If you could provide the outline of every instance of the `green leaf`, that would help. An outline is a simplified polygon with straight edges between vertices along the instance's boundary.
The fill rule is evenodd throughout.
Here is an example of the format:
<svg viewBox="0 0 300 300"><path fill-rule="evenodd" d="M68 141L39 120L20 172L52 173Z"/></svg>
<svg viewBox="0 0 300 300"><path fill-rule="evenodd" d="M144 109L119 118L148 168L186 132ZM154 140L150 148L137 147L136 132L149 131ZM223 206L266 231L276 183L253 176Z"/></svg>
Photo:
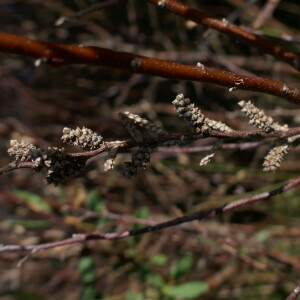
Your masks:
<svg viewBox="0 0 300 300"><path fill-rule="evenodd" d="M273 233L269 230L262 230L258 232L255 235L256 240L259 242L263 242L267 240L272 234Z"/></svg>
<svg viewBox="0 0 300 300"><path fill-rule="evenodd" d="M25 191L20 190L16 190L12 193L17 197L21 199L21 200L29 202L30 206L35 210L41 212L52 212L52 209L50 205L41 197L35 194Z"/></svg>
<svg viewBox="0 0 300 300"><path fill-rule="evenodd" d="M90 192L89 191L88 198L88 205L87 205L89 210L100 213L103 209L105 205L103 201L103 199L100 193L95 189Z"/></svg>
<svg viewBox="0 0 300 300"><path fill-rule="evenodd" d="M178 280L180 278L188 271L192 268L193 264L193 256L191 253L187 253L178 263L178 264L171 267L170 272L170 276L174 279Z"/></svg>
<svg viewBox="0 0 300 300"><path fill-rule="evenodd" d="M85 285L90 284L95 281L96 275L95 273L94 262L91 256L84 256L82 257L81 257L78 263L78 268L80 272L81 278L82 281Z"/></svg>
<svg viewBox="0 0 300 300"><path fill-rule="evenodd" d="M163 291L164 295L171 297L173 297L176 299L193 299L193 298L201 296L203 294L208 291L209 287L207 283L200 281L192 281L180 285L174 286L169 286L165 287Z"/></svg>
<svg viewBox="0 0 300 300"><path fill-rule="evenodd" d="M149 211L148 207L144 206L140 208L135 212L135 215L137 218L146 219L149 217Z"/></svg>
<svg viewBox="0 0 300 300"><path fill-rule="evenodd" d="M96 288L95 286L84 286L82 289L80 297L80 300L87 300L96 299L95 297L97 293Z"/></svg>
<svg viewBox="0 0 300 300"><path fill-rule="evenodd" d="M165 264L166 264L167 260L167 256L161 253L158 253L151 257L150 262L150 263L154 265L161 266Z"/></svg>
<svg viewBox="0 0 300 300"><path fill-rule="evenodd" d="M32 229L40 228L51 227L49 226L53 225L53 221L49 220L11 220L10 223L14 225L19 225L25 227L23 228Z"/></svg>
<svg viewBox="0 0 300 300"><path fill-rule="evenodd" d="M132 292L134 291L128 291L125 296L125 299L128 300L144 300L144 297L142 293Z"/></svg>
<svg viewBox="0 0 300 300"><path fill-rule="evenodd" d="M159 275L155 273L149 273L147 277L147 279L152 286L158 289L159 289L163 288L166 284L163 278Z"/></svg>
<svg viewBox="0 0 300 300"><path fill-rule="evenodd" d="M81 273L82 272L86 271L92 268L94 264L92 258L89 256L85 256L81 257L78 263L78 267Z"/></svg>

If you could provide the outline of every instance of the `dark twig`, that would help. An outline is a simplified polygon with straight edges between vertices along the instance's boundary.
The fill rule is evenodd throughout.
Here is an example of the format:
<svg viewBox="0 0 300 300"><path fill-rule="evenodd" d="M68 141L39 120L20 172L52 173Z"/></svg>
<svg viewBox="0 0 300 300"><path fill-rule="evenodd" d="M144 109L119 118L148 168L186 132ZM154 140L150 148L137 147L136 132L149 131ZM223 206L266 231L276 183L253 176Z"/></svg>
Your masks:
<svg viewBox="0 0 300 300"><path fill-rule="evenodd" d="M198 212L191 215L185 216L157 224L152 226L148 226L138 229L129 230L129 231L107 233L103 234L75 234L72 238L66 239L60 241L47 243L36 245L23 246L19 245L0 245L0 252L31 251L37 251L49 249L62 246L66 246L91 240L114 240L126 238L130 236L135 236L151 232L153 232L176 226L193 221L198 221L213 217L235 209L266 200L276 195L278 195L290 189L297 187L300 183L300 177L297 177L280 187L269 192L265 192L254 196L246 197L212 209L204 210ZM288 298L292 300L296 298Z"/></svg>
<svg viewBox="0 0 300 300"><path fill-rule="evenodd" d="M257 138L278 138L283 139L300 134L300 127L295 128L291 128L285 131L276 131L268 133L263 131L244 131L234 130L226 132L214 131L210 131L209 134L201 135L203 134L190 134L185 136L191 141L195 141L199 139L207 138L212 137L223 139L234 139ZM132 148L137 146L138 144L132 140L126 140L113 142L109 142L105 143L99 148L95 150L85 151L73 153L66 153L68 156L76 158L82 158L86 160L90 158L98 155L104 152L107 152L117 147L120 150L124 150ZM25 161L23 162L19 161L15 161L1 168L0 169L0 175L16 170L16 169L27 168L35 169L36 167L35 162ZM180 140L183 134L177 133L173 133L173 134L162 136L158 138L150 139L147 141L149 145L156 147L160 145L165 142L175 140ZM254 142L254 144L244 143L248 145L236 146L232 144L223 145L222 147L229 149L247 148L257 146L259 142ZM166 152L174 152L174 149ZM165 152L164 148L160 149ZM202 150L202 151L206 151L206 148ZM209 149L212 150L211 145ZM190 150L186 150L187 152Z"/></svg>
<svg viewBox="0 0 300 300"><path fill-rule="evenodd" d="M35 168L35 164L32 162L25 162L15 161L1 168L0 169L0 175L10 172L17 169L26 168Z"/></svg>
<svg viewBox="0 0 300 300"><path fill-rule="evenodd" d="M238 26L231 24L225 19L221 20L211 17L207 16L204 12L192 8L181 3L177 1L171 0L148 0L149 3L157 5L163 7L176 14L184 18L209 27L219 31L223 33L234 37L238 39L243 40L252 45L258 47L262 49L267 53L273 55L278 58L286 62L299 71L300 65L300 59L298 55L294 53L284 49L282 47L275 45L268 41L256 35L245 30Z"/></svg>
<svg viewBox="0 0 300 300"><path fill-rule="evenodd" d="M92 5L85 9L79 11L74 14L75 15L69 16L61 16L55 23L56 26L60 26L68 22L72 22L71 21L80 19L86 15L97 11L102 9L106 7L117 3L121 1L122 0L108 0L98 3L96 3Z"/></svg>
<svg viewBox="0 0 300 300"><path fill-rule="evenodd" d="M300 287L299 285L294 288L294 289L285 300L293 300L297 299L300 294Z"/></svg>
<svg viewBox="0 0 300 300"><path fill-rule="evenodd" d="M162 77L170 79L198 81L211 83L231 88L232 90L239 89L256 91L273 95L284 98L293 103L300 105L300 90L287 85L281 82L261 77L256 77L233 73L213 68L195 66L177 63L123 52L119 52L99 47L89 47L74 45L68 45L53 43L30 39L25 37L6 33L0 33L0 51L38 58L55 66L61 66L69 64L85 64L107 66L125 70L136 73L140 73Z"/></svg>
<svg viewBox="0 0 300 300"><path fill-rule="evenodd" d="M169 153L167 154L174 153L193 153L210 151L214 149L214 146L208 145L206 146L199 146L179 147L160 147L159 146L158 151L162 153ZM257 141L253 142L233 143L229 143L223 144L221 145L221 149L226 150L231 150L235 149L240 150L246 150L255 148L268 143L265 141Z"/></svg>

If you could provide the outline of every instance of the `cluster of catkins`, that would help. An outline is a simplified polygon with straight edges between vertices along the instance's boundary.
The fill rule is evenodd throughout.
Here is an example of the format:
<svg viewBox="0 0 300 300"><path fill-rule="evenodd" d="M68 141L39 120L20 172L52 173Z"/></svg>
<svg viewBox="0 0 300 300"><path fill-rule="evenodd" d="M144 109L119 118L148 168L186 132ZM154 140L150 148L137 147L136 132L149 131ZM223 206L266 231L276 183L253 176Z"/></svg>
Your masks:
<svg viewBox="0 0 300 300"><path fill-rule="evenodd" d="M91 150L98 149L103 143L103 137L94 133L91 129L84 127L82 129L78 127L75 129L73 129L66 127L63 130L63 135L61 139L62 139L64 143L72 145L81 147L83 149L87 149Z"/></svg>
<svg viewBox="0 0 300 300"><path fill-rule="evenodd" d="M148 120L137 115L129 112L125 112L123 113L119 113L119 118L122 122L134 141L138 144L138 151L132 154L131 162L126 162L124 175L129 178L137 174L137 168L146 168L150 162L151 154L155 148L149 141L150 138L159 139L168 137L168 132Z"/></svg>
<svg viewBox="0 0 300 300"><path fill-rule="evenodd" d="M10 144L11 146L8 150L9 155L15 156L16 161L25 162L33 162L35 171L40 171L44 169L47 171L46 179L49 184L52 183L56 185L67 179L68 177L77 175L83 168L87 159L83 157L75 157L66 153L64 149L60 149L55 147L50 147L45 150L37 147L24 141L19 142L15 140L11 140ZM103 138L99 136L89 129L84 127L81 130L78 126L76 129L64 128L62 138L63 142L69 144L76 146L79 146L83 149L87 149L91 150L99 148L103 143Z"/></svg>
<svg viewBox="0 0 300 300"><path fill-rule="evenodd" d="M257 128L266 132L283 131L289 130L287 125L281 125L274 121L272 117L268 116L264 111L256 107L251 101L246 101L242 100L237 104L242 108L241 111L247 116L249 120L249 124ZM289 148L288 143L293 140L288 139L284 141L280 140L278 141L279 145L277 145L269 150L267 154L264 159L263 166L263 171L275 171L279 168L284 155L288 152Z"/></svg>
<svg viewBox="0 0 300 300"><path fill-rule="evenodd" d="M48 183L59 184L70 176L78 174L84 166L86 161L86 157L79 157L68 154L62 149L50 147L46 150L37 147L24 141L19 142L15 140L11 140L10 144L11 146L8 150L9 155L15 156L16 162L33 162L35 171L39 171L43 169L47 169L47 174L46 178ZM145 168L149 165L152 152L159 145L171 145L191 142L187 135L183 134L179 140L173 140L167 131L144 118L129 112L119 113L119 118L130 135L138 148L136 152L132 153L131 161L125 163L125 176L130 177L137 175L137 168ZM102 147L109 149L104 164L104 171L111 171L114 167L119 147L118 141L112 142L104 142L102 136L95 133L90 129L85 127L81 128L72 129L65 127L63 131L62 139L64 143L75 146L78 146L85 150L95 150ZM183 94L178 94L173 102L174 106L180 117L189 122L191 125L195 134L208 134L212 131L230 132L234 130L222 122L208 119L195 104L191 102L189 98L185 98ZM288 129L288 125L283 126L277 123L263 111L259 109L249 101L239 101L239 105L242 111L249 119L250 124L265 132L284 131ZM289 146L294 141L293 137L285 140L278 140L276 145L268 153L265 157L263 165L263 171L274 171L279 167L284 155L288 152ZM213 157L215 151L221 148L221 144L217 143L213 150L200 161L200 165L206 165Z"/></svg>
<svg viewBox="0 0 300 300"><path fill-rule="evenodd" d="M85 164L85 159L73 157L64 152L64 149L59 149L55 147L50 147L45 150L38 148L32 144L27 143L24 141L19 142L15 140L10 140L10 146L11 146L8 150L9 155L15 156L16 161L27 162L34 162L34 171L40 171L43 169L47 170L46 180L50 184L52 183L56 185L60 183L70 176L78 174Z"/></svg>
<svg viewBox="0 0 300 300"><path fill-rule="evenodd" d="M189 122L192 126L195 133L200 134L210 133L208 131L215 130L225 132L229 132L233 130L222 122L212 120L204 116L200 109L188 98L185 98L183 94L178 94L173 102L173 103L180 117ZM242 108L241 110L249 120L250 124L255 127L266 132L283 131L289 130L287 125L281 125L276 122L262 110L258 108L250 101L241 101L237 104ZM263 166L263 171L274 171L281 166L280 164L284 156L289 150L288 143L294 141L290 138L285 141L281 140L278 141L276 146L270 149L270 150L264 159ZM210 162L215 153L213 151L200 160L200 165L205 165Z"/></svg>

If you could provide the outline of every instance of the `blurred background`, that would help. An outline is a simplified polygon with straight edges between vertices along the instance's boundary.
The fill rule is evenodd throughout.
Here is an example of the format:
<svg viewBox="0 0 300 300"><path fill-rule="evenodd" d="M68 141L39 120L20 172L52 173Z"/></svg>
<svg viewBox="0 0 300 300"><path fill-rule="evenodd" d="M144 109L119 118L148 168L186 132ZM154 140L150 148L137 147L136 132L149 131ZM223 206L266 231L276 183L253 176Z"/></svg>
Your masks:
<svg viewBox="0 0 300 300"><path fill-rule="evenodd" d="M267 201L202 222L194 222L158 232L116 241L95 241L38 252L29 257L24 253L0 253L0 298L5 300L30 299L103 299L107 300L180 299L284 299L299 281L300 262L299 191L295 189ZM24 169L0 176L0 244L29 245L61 240L75 233L114 232L150 225L223 204L245 196L270 190L297 176L300 166L298 148L292 149L276 173L262 172L262 161L270 147L263 145L251 149L218 151L211 163L201 167L198 162L207 154L201 147L214 144L215 139L204 139L191 144L194 152L157 151L153 154L150 168L139 171L138 176L130 179L123 176L123 163L130 160L130 152L118 156L115 170L109 173L103 172L104 154L93 158L81 174L56 187L47 184L43 174ZM10 139L25 140L44 148L51 146L62 147L61 137L63 127L87 127L102 135L106 141L130 138L117 117L118 112L128 111L141 115L172 132L189 132L188 124L178 118L171 102L178 93L183 93L198 105L208 117L221 121L236 129L252 129L236 103L242 99L250 100L280 123L295 127L300 126L300 109L284 100L268 95L247 91L229 92L226 88L204 83L168 80L97 66L74 65L57 68L44 64L36 68L33 59L0 52L0 163L2 167L12 161L7 152ZM178 17L167 11L141 1L35 0L0 0L0 22L2 31L54 42L97 46L195 65L198 61L205 65L243 74L264 76L290 84L300 88L300 75L289 66L240 41ZM219 1L191 1L184 2L213 16L244 26L299 54L300 5L298 0L266 1L235 0ZM54 23L62 16L72 17L75 13L102 2L110 5L57 27ZM268 19L262 13L271 2L275 9ZM67 151L79 151L68 146Z"/></svg>

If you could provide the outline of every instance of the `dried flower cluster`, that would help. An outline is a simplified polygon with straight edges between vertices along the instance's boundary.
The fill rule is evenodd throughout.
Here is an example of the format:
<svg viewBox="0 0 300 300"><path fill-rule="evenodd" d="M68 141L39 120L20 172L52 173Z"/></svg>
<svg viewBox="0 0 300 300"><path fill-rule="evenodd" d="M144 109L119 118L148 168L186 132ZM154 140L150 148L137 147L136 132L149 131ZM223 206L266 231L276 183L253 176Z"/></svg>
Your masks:
<svg viewBox="0 0 300 300"><path fill-rule="evenodd" d="M264 159L263 168L264 166L263 171L273 171L273 172L278 168L280 167L280 164L284 156L288 151L289 148L288 145L280 145L282 146L278 146L271 149L265 157Z"/></svg>
<svg viewBox="0 0 300 300"><path fill-rule="evenodd" d="M193 135L189 134L185 134L172 136L165 130L146 119L129 112L119 113L119 117L122 122L134 141L133 145L138 148L136 152L132 153L131 161L124 164L125 168L124 176L131 177L136 175L138 168L145 168L150 164L151 155L155 148L161 145L167 146L174 145L181 145L193 142ZM19 142L15 140L11 140L10 144L11 146L8 150L9 155L14 156L16 161L23 162L33 162L33 167L35 171L47 170L46 178L48 183L59 184L69 177L78 174L82 169L89 156L80 156L67 154L62 147L62 149L50 147L46 150L37 147L24 141ZM124 145L124 141L104 142L103 137L94 132L90 129L85 127L73 129L65 127L63 131L62 139L64 143L80 147L86 150L93 150L97 149L108 152L104 162L104 171L110 171L114 168L119 148ZM201 110L192 103L189 98L185 98L182 94L178 94L173 103L180 117L188 121L192 126L196 134L209 134L211 130L216 131L232 133L234 131L225 124L205 117ZM252 125L267 132L278 131L286 131L288 128L287 124L283 126L277 123L263 111L254 106L250 101L240 101L239 104ZM288 151L290 145L296 144L299 139L299 134L288 138L277 140L277 146L271 149L264 159L263 168L264 171L275 171L279 166L284 156ZM223 139L219 139L206 156L202 158L199 164L202 166L208 164L214 156L216 151L222 148Z"/></svg>
<svg viewBox="0 0 300 300"><path fill-rule="evenodd" d="M50 184L52 183L56 185L60 183L70 176L78 174L85 164L85 159L72 157L63 151L65 149L59 149L55 147L50 147L46 150L37 147L32 144L29 144L23 141L19 142L15 140L10 141L11 148L7 149L10 156L15 156L16 161L23 161L34 162L35 171L40 171L43 169L47 170L46 180Z"/></svg>
<svg viewBox="0 0 300 300"><path fill-rule="evenodd" d="M104 171L107 172L113 170L113 169L115 165L115 160L118 152L117 151L118 149L116 148L114 148L109 151L108 152L107 156L104 163Z"/></svg>
<svg viewBox="0 0 300 300"><path fill-rule="evenodd" d="M64 181L71 176L76 176L81 171L85 164L85 159L73 157L65 153L63 149L53 148L48 148L42 156L43 162L47 169L47 174L46 179L49 184L54 183L52 184L57 185Z"/></svg>
<svg viewBox="0 0 300 300"><path fill-rule="evenodd" d="M263 130L267 132L276 131L284 131L288 129L288 125L283 125L283 126L275 122L274 122L273 118L269 116L262 110L253 105L251 101L247 102L243 100L238 103L238 105L243 109L241 110L249 119L249 124L250 124L259 129Z"/></svg>
<svg viewBox="0 0 300 300"><path fill-rule="evenodd" d="M201 110L192 103L189 98L185 98L183 94L179 94L172 103L173 103L180 117L190 122L192 125L196 133L206 133L210 130L215 130L225 132L229 132L233 130L224 123L206 118L201 112Z"/></svg>
<svg viewBox="0 0 300 300"><path fill-rule="evenodd" d="M134 140L138 143L139 146L138 151L132 154L131 162L126 162L124 175L129 178L137 174L137 169L140 167L145 168L149 165L150 161L151 155L155 147L154 146L150 146L148 142L147 142L149 134L155 137L155 138L166 137L168 136L168 132L148 120L137 115L129 112L125 112L123 113L119 113L119 118L123 123L126 129L130 134ZM141 131L142 128L144 132Z"/></svg>
<svg viewBox="0 0 300 300"><path fill-rule="evenodd" d="M37 147L32 144L26 143L23 139L20 143L16 140L11 140L10 142L10 146L11 146L8 150L8 154L11 156L15 156L15 159L18 161L26 161L31 160L32 153L34 153L37 149Z"/></svg>
<svg viewBox="0 0 300 300"><path fill-rule="evenodd" d="M71 129L67 127L66 126L63 130L63 135L61 139L62 139L64 143L76 146L80 146L83 149L88 149L90 150L97 149L102 145L103 141L103 137L94 133L91 129L84 127L82 129L78 127L75 129Z"/></svg>
<svg viewBox="0 0 300 300"><path fill-rule="evenodd" d="M132 157L131 162L126 162L125 165L125 170L124 175L129 178L137 174L137 171L138 167L146 168L149 165L151 153L153 152L153 148L147 145L139 147L138 151L132 154Z"/></svg>

